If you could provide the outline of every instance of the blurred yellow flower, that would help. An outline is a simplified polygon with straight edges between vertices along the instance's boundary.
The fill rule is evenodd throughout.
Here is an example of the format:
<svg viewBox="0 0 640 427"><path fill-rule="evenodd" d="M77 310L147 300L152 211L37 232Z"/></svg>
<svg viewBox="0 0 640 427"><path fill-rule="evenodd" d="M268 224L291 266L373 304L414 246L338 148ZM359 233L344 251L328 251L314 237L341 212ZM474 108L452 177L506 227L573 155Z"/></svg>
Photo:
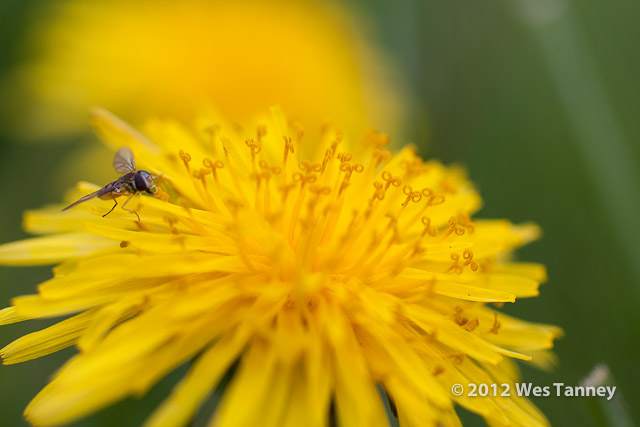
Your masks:
<svg viewBox="0 0 640 427"><path fill-rule="evenodd" d="M241 122L276 104L295 114L295 119L316 124L326 119L359 132L372 122L389 130L398 125L402 98L385 60L367 44L358 24L346 11L331 2L311 0L244 1L218 0L211 1L129 0L99 1L67 0L42 9L29 43L34 53L31 61L15 71L13 108L16 113L13 121L23 134L40 137L86 129L86 111L96 104L118 112L131 123L138 123L155 116L166 116L182 120L190 119L199 108L212 102L229 120Z"/></svg>
<svg viewBox="0 0 640 427"><path fill-rule="evenodd" d="M67 423L127 396L143 394L163 376L186 361L194 360L185 378L148 419L147 426L183 426L190 422L202 402L231 368L233 375L211 420L213 426L323 426L332 425L332 404L340 426L388 426L384 403L389 398L402 426L458 425L454 403L480 414L493 425L547 425L545 417L524 397L455 397L450 390L455 383L511 383L519 378L513 359L546 361L559 328L516 320L492 306L538 295L538 285L545 280L544 266L510 261L509 252L538 236L536 225L513 225L503 220L471 220L482 200L461 170L421 160L411 146L394 155L383 148L389 138L375 132L355 141L329 125L313 140L276 109L247 126L239 127L209 116L192 129L159 119L145 127L147 138L104 111L97 111L93 122L110 147L130 146L141 169L160 174L158 197L137 196L129 206L141 217L117 208L103 219L113 202L93 199L61 213L62 205L26 213L25 229L45 236L0 246L0 264L58 264L53 278L39 285L38 294L18 297L0 313L0 323L79 313L48 328L20 338L0 350L5 364L23 362L75 344L79 351L29 405L24 414L35 426ZM82 183L67 199L68 203L98 187Z"/></svg>

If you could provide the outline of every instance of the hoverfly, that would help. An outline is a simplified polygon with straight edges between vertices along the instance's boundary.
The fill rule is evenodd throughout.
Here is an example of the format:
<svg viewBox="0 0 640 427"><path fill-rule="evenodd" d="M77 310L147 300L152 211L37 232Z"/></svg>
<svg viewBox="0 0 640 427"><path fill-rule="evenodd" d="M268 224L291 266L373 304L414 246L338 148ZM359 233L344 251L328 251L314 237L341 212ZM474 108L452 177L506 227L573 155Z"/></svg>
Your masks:
<svg viewBox="0 0 640 427"><path fill-rule="evenodd" d="M105 217L114 210L118 204L116 198L120 196L129 196L122 206L122 209L136 214L139 221L140 218L136 211L125 207L132 197L139 192L145 192L149 194L154 194L157 190L154 179L159 178L153 176L148 172L143 170L137 171L133 152L127 147L121 147L114 156L113 165L115 170L119 173L124 174L121 177L98 190L81 198L62 210L66 210L95 197L106 200L113 199L116 204L102 217Z"/></svg>

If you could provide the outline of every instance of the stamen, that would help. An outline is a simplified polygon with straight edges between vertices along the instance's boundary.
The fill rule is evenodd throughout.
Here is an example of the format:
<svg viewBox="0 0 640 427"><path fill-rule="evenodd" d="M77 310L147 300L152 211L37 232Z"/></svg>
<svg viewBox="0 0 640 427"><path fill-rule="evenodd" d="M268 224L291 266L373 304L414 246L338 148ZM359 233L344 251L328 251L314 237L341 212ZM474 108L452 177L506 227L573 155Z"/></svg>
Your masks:
<svg viewBox="0 0 640 427"><path fill-rule="evenodd" d="M228 167L227 169L238 192L243 201L247 200L237 175L233 166L231 162L232 154L226 144L231 144L231 141L223 139L222 141L224 154L225 156L226 164ZM242 163L235 161L236 167ZM245 168L239 168L242 170Z"/></svg>
<svg viewBox="0 0 640 427"><path fill-rule="evenodd" d="M351 158L351 154L346 153L348 154L340 158L340 154L339 157L342 163L340 165L340 171L345 172L345 175L339 190L338 194L340 195L348 187L351 176L354 171L360 173L364 171L364 166L360 164L355 164L351 165L344 160L344 162L342 158Z"/></svg>
<svg viewBox="0 0 640 427"><path fill-rule="evenodd" d="M271 216L270 201L270 178L272 174L279 175L281 171L280 167L270 167L263 159L259 163L260 168L264 171L260 174L265 183L264 208L264 212L267 217Z"/></svg>
<svg viewBox="0 0 640 427"><path fill-rule="evenodd" d="M463 253L463 258L467 261L463 263L463 267L469 265L470 265L471 270L475 272L476 271L478 270L478 264L474 261L473 260L473 253L471 249L466 249Z"/></svg>
<svg viewBox="0 0 640 427"><path fill-rule="evenodd" d="M210 169L202 168L199 170L195 170L192 174L194 178L198 179L201 181L205 196L210 207L214 212L220 212L216 205L208 189L206 179L206 175L207 175L213 172Z"/></svg>
<svg viewBox="0 0 640 427"><path fill-rule="evenodd" d="M405 150L409 151L412 157L411 161L405 160L401 161L400 164L405 170L405 174L402 180L412 177L414 177L427 172L429 168L422 160L421 158L417 156L417 148L414 146L408 146Z"/></svg>
<svg viewBox="0 0 640 427"><path fill-rule="evenodd" d="M373 183L375 190L372 196L369 201L369 207L371 207L375 201L376 200L383 200L385 195L385 194L382 183L378 182Z"/></svg>
<svg viewBox="0 0 640 427"><path fill-rule="evenodd" d="M290 125L290 126L296 137L297 142L300 143L304 135L304 129L301 123L297 121L293 121Z"/></svg>
<svg viewBox="0 0 640 427"><path fill-rule="evenodd" d="M218 169L220 169L224 167L224 163L222 161L218 160L214 162L210 159L206 157L203 161L204 166L211 169L211 171L213 178L215 182L219 187L220 184L218 179L217 170Z"/></svg>
<svg viewBox="0 0 640 427"><path fill-rule="evenodd" d="M453 183L446 179L444 179L440 181L439 185L442 192L446 192L452 194L456 194L458 191L457 187L455 187Z"/></svg>
<svg viewBox="0 0 640 427"><path fill-rule="evenodd" d="M317 176L312 174L310 175L304 175L298 172L293 175L293 181L300 183L297 199L293 207L290 223L289 233L288 233L290 242L294 243L295 232L303 202L307 192L307 185L316 182ZM300 166L303 170L302 162ZM310 167L306 169L310 171Z"/></svg>
<svg viewBox="0 0 640 427"><path fill-rule="evenodd" d="M141 230L147 232L151 232L151 230L144 224L140 221L135 221L136 226Z"/></svg>
<svg viewBox="0 0 640 427"><path fill-rule="evenodd" d="M392 238L390 239L389 246L394 243L400 243L400 233L398 227L398 222L397 218L390 213L387 213L387 218L389 218L389 222L387 228L389 230L391 230L392 234Z"/></svg>
<svg viewBox="0 0 640 427"><path fill-rule="evenodd" d="M260 189L261 185L261 174L255 172L251 174L250 174L249 178L256 181L256 188L254 202L254 209L259 212L260 211L259 206Z"/></svg>
<svg viewBox="0 0 640 427"><path fill-rule="evenodd" d="M350 153L339 153L337 156L341 163L345 163L350 161L352 158L352 154Z"/></svg>
<svg viewBox="0 0 640 427"><path fill-rule="evenodd" d="M444 203L444 196L440 195L436 196L431 189L427 188L421 189L422 197L426 200L426 203L421 210L419 210L409 221L408 220L402 229L403 233L404 232L422 216L426 212L429 207L443 203Z"/></svg>
<svg viewBox="0 0 640 427"><path fill-rule="evenodd" d="M281 204L286 207L286 203L288 198L289 193L292 189L296 187L295 181L291 183L285 186L284 184L280 186L280 190L282 194L281 199L282 197L282 201Z"/></svg>
<svg viewBox="0 0 640 427"><path fill-rule="evenodd" d="M164 188L157 186L157 190L153 195L153 197L160 200L164 202L169 202L170 198L169 194L168 193Z"/></svg>
<svg viewBox="0 0 640 427"><path fill-rule="evenodd" d="M462 212L458 214L460 224L470 233L473 234L475 230L475 226L468 215L466 213Z"/></svg>
<svg viewBox="0 0 640 427"><path fill-rule="evenodd" d="M498 332L501 326L501 324L498 320L498 316L496 312L494 312L494 320L492 328L490 329L488 333L498 334Z"/></svg>
<svg viewBox="0 0 640 427"><path fill-rule="evenodd" d="M303 222L303 231L299 240L304 239L303 246L299 248L301 255L302 265L309 269L313 267L315 255L317 251L322 234L323 229L320 225L326 217L326 215L316 215L315 210L320 200L321 196L327 196L331 194L331 187L312 185L308 189L313 195L309 201L306 218Z"/></svg>
<svg viewBox="0 0 640 427"><path fill-rule="evenodd" d="M429 207L439 205L445 202L445 195L436 195L433 189L425 188L422 191L423 196L427 199L427 204L426 202L425 210Z"/></svg>
<svg viewBox="0 0 640 427"><path fill-rule="evenodd" d="M299 163L299 169L303 171L308 175L312 172L319 172L323 169L322 168L321 164L314 163L310 163L306 161L303 161Z"/></svg>
<svg viewBox="0 0 640 427"><path fill-rule="evenodd" d="M460 306L458 305L454 307L454 312L451 316L453 317L454 322L460 326L464 326L468 321L468 319L462 315L464 309Z"/></svg>
<svg viewBox="0 0 640 427"><path fill-rule="evenodd" d="M463 363L465 358L465 354L463 353L455 353L447 355L446 356L446 357L452 359L456 365L459 365Z"/></svg>
<svg viewBox="0 0 640 427"><path fill-rule="evenodd" d="M384 150L376 149L373 153L373 168L376 169L382 165L382 164L386 164L393 156L392 152L388 150Z"/></svg>
<svg viewBox="0 0 640 427"><path fill-rule="evenodd" d="M257 154L259 154L261 150L261 146L260 142L256 143L252 139L248 139L244 142L249 148L251 153L251 157L253 169L255 172L256 168L255 159Z"/></svg>
<svg viewBox="0 0 640 427"><path fill-rule="evenodd" d="M463 269L461 265L459 265L459 255L454 253L450 256L454 263L444 272L447 273L452 272L456 274L462 274Z"/></svg>
<svg viewBox="0 0 640 427"><path fill-rule="evenodd" d="M180 150L179 155L182 159L184 163L186 169L188 173L197 179L199 179L199 171L195 171L191 173L189 162L191 161L191 157L189 153L186 153ZM193 179L192 182L193 187L198 195L205 201L206 197L203 193L202 188L199 187Z"/></svg>
<svg viewBox="0 0 640 427"><path fill-rule="evenodd" d="M391 138L387 134L378 132L374 129L370 129L370 130L365 136L365 141L377 149L379 149L389 144Z"/></svg>
<svg viewBox="0 0 640 427"><path fill-rule="evenodd" d="M407 196L406 200L402 203L402 210L407 205L409 201L411 201L415 203L419 202L422 198L422 193L419 191L413 191L411 186L407 185L406 184L403 188L403 193Z"/></svg>
<svg viewBox="0 0 640 427"><path fill-rule="evenodd" d="M192 159L190 154L185 152L181 149L179 151L179 156L182 160L188 172L190 173L190 170L189 163L191 160Z"/></svg>
<svg viewBox="0 0 640 427"><path fill-rule="evenodd" d="M465 261L460 265L460 257L458 254L454 253L451 254L451 258L454 262L446 271L446 273L450 272L454 272L456 274L462 274L464 267L469 266L473 272L477 271L479 267L477 263L473 259L473 253L471 249L465 249L463 253L463 258Z"/></svg>
<svg viewBox="0 0 640 427"><path fill-rule="evenodd" d="M177 222L174 218L167 216L163 218L167 221L168 225L169 223L169 228L172 234L179 234L179 232L175 224Z"/></svg>
<svg viewBox="0 0 640 427"><path fill-rule="evenodd" d="M466 323L463 327L466 330L470 332L471 332L476 329L479 325L479 321L478 318L475 318L470 321Z"/></svg>
<svg viewBox="0 0 640 427"><path fill-rule="evenodd" d="M435 290L436 280L434 277L427 282L426 286L425 295L424 295L426 299L432 298L435 294Z"/></svg>
<svg viewBox="0 0 640 427"><path fill-rule="evenodd" d="M333 159L333 155L336 153L337 147L340 143L341 142L343 137L341 132L337 132L336 138L335 139L331 145L330 148L331 154Z"/></svg>
<svg viewBox="0 0 640 427"><path fill-rule="evenodd" d="M259 125L257 128L257 139L260 144L262 143L262 141L263 137L267 135L267 126L265 125Z"/></svg>
<svg viewBox="0 0 640 427"><path fill-rule="evenodd" d="M465 228L461 226L458 225L458 218L454 217L450 217L448 221L449 227L448 231L445 234L441 239L440 241L444 241L447 237L454 233L459 236L461 236L465 234Z"/></svg>
<svg viewBox="0 0 640 427"><path fill-rule="evenodd" d="M382 178L386 183L386 184L384 188L385 193L387 189L392 185L395 187L399 187L401 185L402 181L399 177L393 177L390 172L384 170L381 176Z"/></svg>
<svg viewBox="0 0 640 427"><path fill-rule="evenodd" d="M287 171L287 162L289 153L294 153L294 147L291 141L291 137L285 136L283 136L284 141L285 143L282 169L284 172L282 176L282 185L286 187Z"/></svg>
<svg viewBox="0 0 640 427"><path fill-rule="evenodd" d="M264 169L264 170L277 175L281 173L281 168L276 166L274 167L269 166L266 161L262 160L259 163L260 168Z"/></svg>
<svg viewBox="0 0 640 427"><path fill-rule="evenodd" d="M422 223L425 227L422 233L421 232L421 237L423 237L427 234L428 234L433 237L434 236L436 236L437 232L436 228L433 226L431 226L431 219L427 217L422 217Z"/></svg>

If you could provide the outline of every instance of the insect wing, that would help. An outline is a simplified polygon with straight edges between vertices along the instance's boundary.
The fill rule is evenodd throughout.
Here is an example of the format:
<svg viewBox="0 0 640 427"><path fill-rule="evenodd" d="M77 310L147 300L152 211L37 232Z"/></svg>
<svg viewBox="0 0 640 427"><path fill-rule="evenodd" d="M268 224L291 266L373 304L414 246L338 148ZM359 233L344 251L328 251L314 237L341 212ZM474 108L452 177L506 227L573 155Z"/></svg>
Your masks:
<svg viewBox="0 0 640 427"><path fill-rule="evenodd" d="M121 147L117 152L114 157L113 164L115 170L119 173L125 174L128 173L136 172L135 160L133 152L127 147Z"/></svg>
<svg viewBox="0 0 640 427"><path fill-rule="evenodd" d="M125 175L117 180L106 185L99 190L97 192L96 196L100 198L104 198L107 194L115 193L115 195L121 195L127 192L126 190L130 175Z"/></svg>
<svg viewBox="0 0 640 427"><path fill-rule="evenodd" d="M112 193L121 194L126 187L126 183L121 179L113 182L106 185L97 191L84 196L76 201L70 205L61 210L65 211L79 204L97 197L101 198L106 195Z"/></svg>
<svg viewBox="0 0 640 427"><path fill-rule="evenodd" d="M81 203L91 199L100 195L100 190L95 192L94 192L83 197L66 207L62 209L64 211L69 209Z"/></svg>

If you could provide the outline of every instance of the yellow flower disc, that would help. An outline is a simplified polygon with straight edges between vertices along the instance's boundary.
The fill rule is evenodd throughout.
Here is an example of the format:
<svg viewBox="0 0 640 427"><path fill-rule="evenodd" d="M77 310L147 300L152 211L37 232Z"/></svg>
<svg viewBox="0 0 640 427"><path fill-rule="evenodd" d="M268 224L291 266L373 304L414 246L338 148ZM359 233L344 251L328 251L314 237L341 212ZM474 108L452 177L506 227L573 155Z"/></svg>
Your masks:
<svg viewBox="0 0 640 427"><path fill-rule="evenodd" d="M24 112L13 120L27 134L50 138L53 133L85 130L86 111L96 104L117 112L130 122L138 124L151 117L164 116L185 120L194 116L194 110L212 102L229 120L242 122L275 104L296 113L296 119L314 124L324 120L340 123L356 132L373 123L388 129L398 125L402 101L387 60L370 48L353 18L337 5L325 1L141 0L90 1L70 0L47 7L35 23L30 41L33 59L16 71L17 87L13 110Z"/></svg>

